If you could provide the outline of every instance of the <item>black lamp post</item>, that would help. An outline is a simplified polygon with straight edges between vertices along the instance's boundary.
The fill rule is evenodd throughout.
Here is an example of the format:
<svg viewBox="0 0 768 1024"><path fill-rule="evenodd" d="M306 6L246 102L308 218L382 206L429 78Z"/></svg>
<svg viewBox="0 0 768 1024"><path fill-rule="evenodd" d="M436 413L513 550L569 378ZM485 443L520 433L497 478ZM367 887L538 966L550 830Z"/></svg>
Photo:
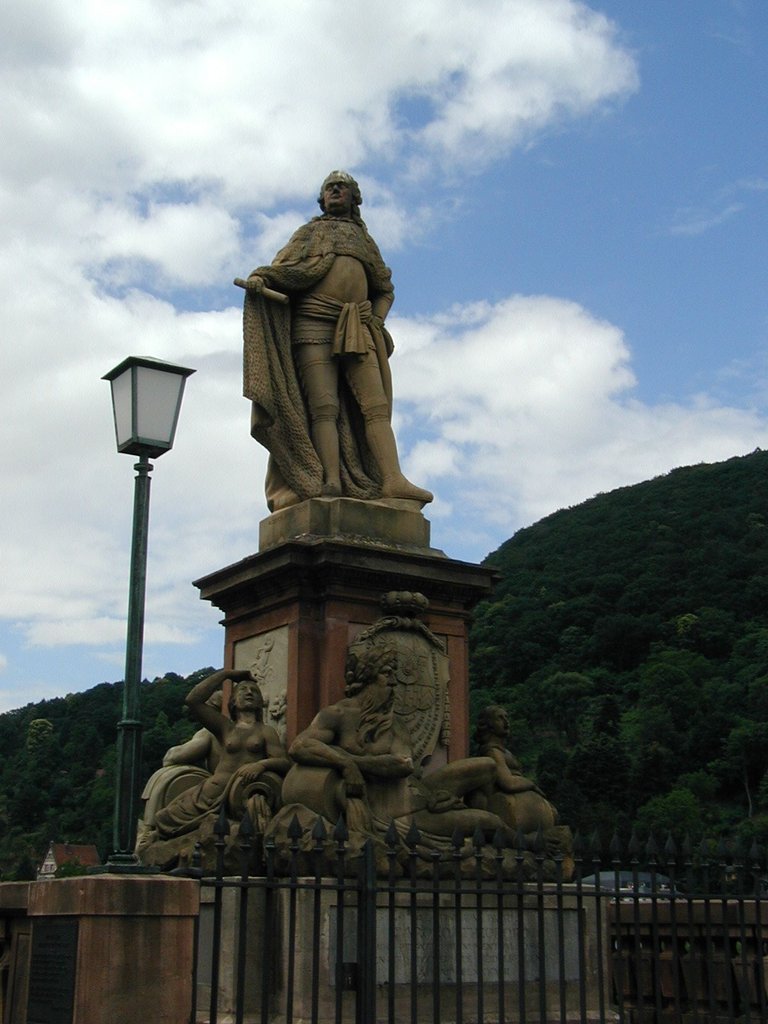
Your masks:
<svg viewBox="0 0 768 1024"><path fill-rule="evenodd" d="M137 456L135 485L122 720L118 724L117 769L112 851L106 866L111 870L130 870L139 865L134 850L136 840L141 756L141 723L139 717L139 689L141 680L150 486L151 458L157 458L172 447L186 379L195 371L154 359L131 356L101 378L110 381L118 452Z"/></svg>

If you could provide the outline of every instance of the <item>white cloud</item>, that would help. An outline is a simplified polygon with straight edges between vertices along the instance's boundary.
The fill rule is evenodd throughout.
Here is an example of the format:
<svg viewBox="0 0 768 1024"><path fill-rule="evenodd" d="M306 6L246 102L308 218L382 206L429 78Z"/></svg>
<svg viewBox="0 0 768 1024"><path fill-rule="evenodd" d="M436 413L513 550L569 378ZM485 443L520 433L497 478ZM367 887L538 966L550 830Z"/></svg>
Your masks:
<svg viewBox="0 0 768 1024"><path fill-rule="evenodd" d="M157 182L183 182L225 193L229 202L268 204L280 196L304 195L328 161L329 143L346 165L357 165L374 153L393 161L429 150L438 161L461 159L471 142L474 163L548 124L558 114L578 115L637 86L636 69L630 56L618 46L612 23L580 3L563 0L522 0L457 6L442 0L427 0L407 7L360 2L340 19L337 5L326 0L303 3L300 8L153 2L70 5L42 18L56 30L44 31L36 5L10 0L14 58L4 72L9 122L0 165L17 185L54 176L80 191L134 190ZM418 123L404 115L403 101L422 99Z"/></svg>
<svg viewBox="0 0 768 1024"><path fill-rule="evenodd" d="M630 364L630 350L620 330L571 302L547 296L514 296L495 305L473 304L427 320L392 322L397 339L397 401L407 403L408 435L419 439L406 466L414 479L452 495L453 506L508 533L558 508L580 502L599 492L652 477L680 465L722 459L754 449L765 435L766 420L753 411L721 407L704 396L693 396L687 403L644 404L633 397L634 379Z"/></svg>
<svg viewBox="0 0 768 1024"><path fill-rule="evenodd" d="M674 222L670 228L670 234L674 235L695 236L703 234L707 231L724 223L729 220L735 215L743 211L745 207L743 203L731 203L716 210L697 210L688 208L678 211L675 216Z"/></svg>

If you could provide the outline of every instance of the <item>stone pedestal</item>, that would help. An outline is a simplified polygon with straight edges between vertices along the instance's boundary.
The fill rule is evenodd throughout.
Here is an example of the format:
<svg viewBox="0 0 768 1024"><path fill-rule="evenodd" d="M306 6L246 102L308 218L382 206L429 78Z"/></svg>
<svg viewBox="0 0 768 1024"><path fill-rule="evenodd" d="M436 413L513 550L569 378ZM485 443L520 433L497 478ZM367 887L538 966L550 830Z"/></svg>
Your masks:
<svg viewBox="0 0 768 1024"><path fill-rule="evenodd" d="M271 516L261 524L261 551L196 581L201 596L224 612L225 641L224 666L238 668L250 667L260 682L267 701L267 719L289 742L310 723L317 711L343 697L345 664L349 642L381 616L381 596L388 591L419 592L428 598L429 610L421 617L430 630L444 642L449 661L449 699L452 710L448 760L467 755L468 746L468 627L471 609L492 590L497 571L450 558L429 546L429 524L411 502L401 502L406 508L341 499L314 499Z"/></svg>
<svg viewBox="0 0 768 1024"><path fill-rule="evenodd" d="M112 1024L133 1024L137 1021L150 1021L154 1024L177 1024L188 1019L192 1002L192 974L195 922L199 907L199 886L195 881L169 878L101 875L39 882L29 887L27 913L32 928L27 965L17 964L17 984L29 992L24 1005L18 1005L12 1024L58 1024L62 1021L85 1024L103 1021Z"/></svg>

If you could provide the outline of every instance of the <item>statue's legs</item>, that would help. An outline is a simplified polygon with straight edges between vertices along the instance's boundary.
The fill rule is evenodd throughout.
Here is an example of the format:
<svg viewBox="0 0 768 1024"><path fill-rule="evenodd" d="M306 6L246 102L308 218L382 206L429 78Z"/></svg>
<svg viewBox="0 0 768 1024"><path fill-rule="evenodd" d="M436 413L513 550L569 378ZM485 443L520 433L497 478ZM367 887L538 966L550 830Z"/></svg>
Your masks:
<svg viewBox="0 0 768 1024"><path fill-rule="evenodd" d="M339 496L341 492L338 422L339 412L338 383L338 365L331 355L331 343L299 344L293 350L308 406L311 438L323 468L323 480L322 495L327 496Z"/></svg>
<svg viewBox="0 0 768 1024"><path fill-rule="evenodd" d="M401 471L394 434L391 426L389 408L375 352L372 348L364 355L343 356L343 371L364 419L366 441L379 469L382 479L382 496L412 499L424 504L432 500L432 493L409 482ZM331 355L331 343L307 343L294 346L295 357L309 412L311 437L323 468L323 496L341 495L338 420L340 408L338 391L339 360Z"/></svg>
<svg viewBox="0 0 768 1024"><path fill-rule="evenodd" d="M390 421L389 406L383 385L376 355L372 349L364 355L353 355L344 357L344 370L348 382L364 418L366 440L382 475L382 496L413 499L425 504L433 500L431 492L412 484L401 471L394 434Z"/></svg>

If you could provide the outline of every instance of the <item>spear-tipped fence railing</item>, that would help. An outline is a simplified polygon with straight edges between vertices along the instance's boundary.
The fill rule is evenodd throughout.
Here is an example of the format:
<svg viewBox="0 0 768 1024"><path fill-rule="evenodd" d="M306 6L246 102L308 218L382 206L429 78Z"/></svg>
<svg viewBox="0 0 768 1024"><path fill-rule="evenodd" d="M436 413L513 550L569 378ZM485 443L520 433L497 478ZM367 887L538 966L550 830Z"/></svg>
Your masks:
<svg viewBox="0 0 768 1024"><path fill-rule="evenodd" d="M456 833L447 850L427 849L415 827L404 836L392 825L378 843L354 843L341 819L330 836L320 818L308 832L295 818L282 849L255 833L247 818L233 841L223 817L216 828L216 870L193 869L202 887L193 1024L417 1024L602 1021L701 1024L768 1021L768 874L765 851L755 844L748 851L738 842L683 842L614 838L605 849L596 835L587 840L575 834L572 857L548 854L540 837L531 843L519 835L511 852L498 834L490 847L479 832L469 842ZM224 866L235 849L241 870L227 874Z"/></svg>

